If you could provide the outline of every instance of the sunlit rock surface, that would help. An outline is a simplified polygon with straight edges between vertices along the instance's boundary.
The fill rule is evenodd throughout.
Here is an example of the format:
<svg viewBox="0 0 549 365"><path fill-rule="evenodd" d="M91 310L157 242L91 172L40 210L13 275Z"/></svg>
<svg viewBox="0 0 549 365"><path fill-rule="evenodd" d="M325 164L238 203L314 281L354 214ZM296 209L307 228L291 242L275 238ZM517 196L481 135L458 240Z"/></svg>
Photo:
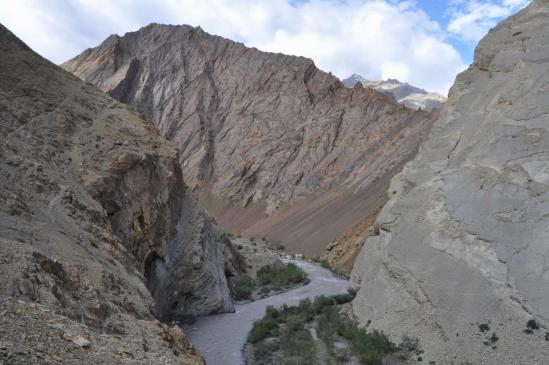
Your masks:
<svg viewBox="0 0 549 365"><path fill-rule="evenodd" d="M383 201L389 178L413 156L420 142L429 130L434 118L425 112L410 110L396 103L391 96L366 88L347 88L334 76L317 69L311 59L264 52L206 33L201 28L152 24L137 31L109 37L99 46L85 51L61 66L79 77L98 86L115 98L136 108L154 121L165 136L174 143L180 154L180 162L186 182L199 193L200 200L223 228L250 236L265 237L308 254L322 254L328 243L378 209Z"/></svg>
<svg viewBox="0 0 549 365"><path fill-rule="evenodd" d="M353 285L360 290L353 304L354 312L363 323L370 323L371 328L382 329L395 338L405 334L418 337L425 350L423 361L440 363L507 364L542 364L549 360L549 349L545 337L546 327L549 323L549 277L547 273L549 246L549 1L535 1L523 11L501 23L478 44L473 65L457 77L447 102L427 141L416 156L393 181L390 190L395 193L378 217L379 235L367 240L352 273ZM530 319L535 319L542 329L524 332ZM490 329L482 333L479 324L487 324Z"/></svg>

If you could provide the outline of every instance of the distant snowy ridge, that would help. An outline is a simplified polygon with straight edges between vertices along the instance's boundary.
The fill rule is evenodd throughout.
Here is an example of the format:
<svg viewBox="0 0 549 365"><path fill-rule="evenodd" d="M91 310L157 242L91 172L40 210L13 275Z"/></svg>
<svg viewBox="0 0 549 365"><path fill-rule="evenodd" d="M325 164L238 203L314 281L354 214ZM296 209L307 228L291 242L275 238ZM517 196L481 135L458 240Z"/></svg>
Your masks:
<svg viewBox="0 0 549 365"><path fill-rule="evenodd" d="M342 81L345 86L352 88L359 82L365 87L372 88L382 92L392 94L398 102L411 109L420 109L430 111L434 109L440 109L447 98L437 93L427 92L427 91L413 86L407 83L403 83L395 79L381 80L369 80L357 74L354 74Z"/></svg>

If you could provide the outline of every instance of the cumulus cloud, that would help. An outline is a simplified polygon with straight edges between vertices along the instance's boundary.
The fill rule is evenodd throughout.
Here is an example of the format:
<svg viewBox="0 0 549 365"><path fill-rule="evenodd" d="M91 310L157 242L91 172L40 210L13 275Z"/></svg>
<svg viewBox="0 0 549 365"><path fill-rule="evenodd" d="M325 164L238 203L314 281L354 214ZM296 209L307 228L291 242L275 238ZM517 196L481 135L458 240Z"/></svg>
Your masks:
<svg viewBox="0 0 549 365"><path fill-rule="evenodd" d="M465 68L463 58L448 39L449 31L466 39L478 39L495 18L504 16L525 2L518 0L502 0L497 3L456 0L464 4L451 12L451 21L447 28L435 21L414 1L378 0L312 0L304 1L282 0L167 0L157 1L133 0L0 0L0 21L13 31L39 53L57 63L67 60L86 48L95 46L110 34L123 34L152 22L200 26L206 31L232 39L263 50L311 57L320 68L342 78L356 72L369 79L393 78L446 94L457 73Z"/></svg>
<svg viewBox="0 0 549 365"><path fill-rule="evenodd" d="M492 1L462 0L453 2L457 5L450 9L450 13L451 19L448 25L448 31L458 36L463 40L468 42L475 43L487 33L489 29L495 25L500 20L514 13L528 4L530 0L512 0Z"/></svg>
<svg viewBox="0 0 549 365"><path fill-rule="evenodd" d="M320 68L333 72L336 76L344 77L356 72L367 78L375 79L395 78L429 89L446 93L453 80L456 73L464 68L461 56L444 38L444 33L439 24L430 19L426 13L409 2L394 4L383 1L351 2L340 4L317 1L311 1L291 11L296 20L290 29L279 28L273 38L263 42L251 40L258 48L298 55L305 55L313 58Z"/></svg>

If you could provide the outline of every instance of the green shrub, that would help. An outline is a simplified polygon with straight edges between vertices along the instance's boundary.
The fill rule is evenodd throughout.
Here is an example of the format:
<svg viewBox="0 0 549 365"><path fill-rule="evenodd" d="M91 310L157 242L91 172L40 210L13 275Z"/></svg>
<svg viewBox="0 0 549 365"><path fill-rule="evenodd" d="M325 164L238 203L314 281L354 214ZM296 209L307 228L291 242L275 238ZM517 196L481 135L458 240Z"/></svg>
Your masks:
<svg viewBox="0 0 549 365"><path fill-rule="evenodd" d="M307 322L311 321L314 317L314 314L312 308L312 303L310 299L309 298L305 298L300 301L297 307L297 309L303 316L306 320Z"/></svg>
<svg viewBox="0 0 549 365"><path fill-rule="evenodd" d="M360 337L362 334L359 327L354 323L351 321L346 320L338 324L337 331L338 335L339 335L349 340L352 340Z"/></svg>
<svg viewBox="0 0 549 365"><path fill-rule="evenodd" d="M352 345L354 349L359 355L360 359L367 364L373 364L371 365L381 364L384 355L394 350L394 347L387 337L383 333L378 331L368 332L365 329L361 328L356 332L357 336L352 341Z"/></svg>
<svg viewBox="0 0 549 365"><path fill-rule="evenodd" d="M332 296L334 302L339 305L344 304L351 302L354 298L356 296L352 293L351 292L344 294L340 294Z"/></svg>
<svg viewBox="0 0 549 365"><path fill-rule="evenodd" d="M486 332L490 330L490 328L488 324L484 323L483 323L479 325L479 330L482 332Z"/></svg>
<svg viewBox="0 0 549 365"><path fill-rule="evenodd" d="M539 326L535 320L536 319L531 319L527 321L527 328L532 330L536 330L539 329Z"/></svg>
<svg viewBox="0 0 549 365"><path fill-rule="evenodd" d="M280 348L282 351L282 359L279 363L288 365L314 364L318 363L316 360L316 347L313 339L309 331L303 328L295 331L286 330L281 333L280 342Z"/></svg>
<svg viewBox="0 0 549 365"><path fill-rule="evenodd" d="M329 297L322 295L318 297L317 297L312 305L312 311L316 314L320 314L328 306L330 306L334 304L334 300L330 297Z"/></svg>
<svg viewBox="0 0 549 365"><path fill-rule="evenodd" d="M265 317L270 318L276 319L277 318L280 316L280 313L278 309L271 305L269 305L268 307L267 305Z"/></svg>
<svg viewBox="0 0 549 365"><path fill-rule="evenodd" d="M289 331L295 331L300 330L304 328L304 325L307 321L306 317L302 315L298 314L292 314L287 317L286 324L288 328Z"/></svg>
<svg viewBox="0 0 549 365"><path fill-rule="evenodd" d="M248 341L253 344L255 344L261 341L265 338L269 336L276 336L278 333L279 325L277 321L272 318L264 318L264 319L254 322L252 329L248 337Z"/></svg>
<svg viewBox="0 0 549 365"><path fill-rule="evenodd" d="M304 299L296 306L291 306L284 305L278 309L271 306L267 307L265 317L260 321L256 322L247 340L253 344L261 343L266 337L276 337L279 342L279 351L267 358L264 363L289 364L318 364L317 354L318 348L309 330L309 323L316 318L319 337L326 347L327 351L324 358L326 364L345 363L353 352L360 359L361 363L368 365L379 365L386 354L395 350L395 347L382 332L374 331L370 332L363 328L359 327L357 322L342 314L336 304L345 303L352 298L352 293L332 297L322 296L318 297L312 302L308 299ZM345 348L336 348L335 341L340 341L343 337L349 346ZM410 338L410 341L403 341L405 346L417 349L418 344ZM263 347L256 351L262 356L266 350ZM269 343L278 341L274 339L268 341Z"/></svg>
<svg viewBox="0 0 549 365"><path fill-rule="evenodd" d="M341 314L337 307L331 305L323 308L322 313L319 318L319 327L320 337L327 343L333 342L334 336L336 334L348 340L353 350L365 364L373 365L380 364L384 355L394 350L394 346L382 332L375 331L369 332L364 328L360 328L356 322ZM333 353L333 347L328 347Z"/></svg>
<svg viewBox="0 0 549 365"><path fill-rule="evenodd" d="M269 286L276 290L280 290L303 282L307 280L307 275L304 270L303 270L293 263L289 263L284 265L267 265L258 270L257 275L257 280L260 286Z"/></svg>
<svg viewBox="0 0 549 365"><path fill-rule="evenodd" d="M337 325L338 317L335 308L332 306L330 306L329 309L324 310L324 312L320 315L318 323L319 335L327 344L332 344L334 340L334 337L337 332L338 323Z"/></svg>
<svg viewBox="0 0 549 365"><path fill-rule="evenodd" d="M242 275L235 279L234 281L230 286L232 297L237 300L249 299L256 287L256 283L250 276L246 275Z"/></svg>
<svg viewBox="0 0 549 365"><path fill-rule="evenodd" d="M270 357L273 352L277 351L279 347L277 342L264 343L260 342L253 346L253 350L254 360L257 362L261 362L265 361Z"/></svg>
<svg viewBox="0 0 549 365"><path fill-rule="evenodd" d="M382 364L382 361L384 354L383 352L373 347L367 347L360 349L358 353L360 360L364 363L368 365L377 365Z"/></svg>

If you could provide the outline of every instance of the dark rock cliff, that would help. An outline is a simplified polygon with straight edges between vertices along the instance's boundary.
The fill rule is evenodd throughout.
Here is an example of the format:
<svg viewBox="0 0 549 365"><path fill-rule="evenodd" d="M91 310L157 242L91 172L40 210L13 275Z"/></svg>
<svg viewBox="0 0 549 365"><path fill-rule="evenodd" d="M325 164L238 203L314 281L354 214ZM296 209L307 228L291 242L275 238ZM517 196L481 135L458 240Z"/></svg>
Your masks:
<svg viewBox="0 0 549 365"><path fill-rule="evenodd" d="M138 113L38 56L5 28L0 26L0 318L0 362L17 363L117 363L129 357L136 363L202 363L201 359L188 344L183 333L178 328L170 328L156 321L155 317L168 320L232 310L224 269L223 242L212 221L200 208L192 194L185 186L175 149L159 135L154 125ZM73 340L82 345L85 351L64 344ZM91 343L78 340L77 333ZM24 324L34 323L31 329Z"/></svg>

